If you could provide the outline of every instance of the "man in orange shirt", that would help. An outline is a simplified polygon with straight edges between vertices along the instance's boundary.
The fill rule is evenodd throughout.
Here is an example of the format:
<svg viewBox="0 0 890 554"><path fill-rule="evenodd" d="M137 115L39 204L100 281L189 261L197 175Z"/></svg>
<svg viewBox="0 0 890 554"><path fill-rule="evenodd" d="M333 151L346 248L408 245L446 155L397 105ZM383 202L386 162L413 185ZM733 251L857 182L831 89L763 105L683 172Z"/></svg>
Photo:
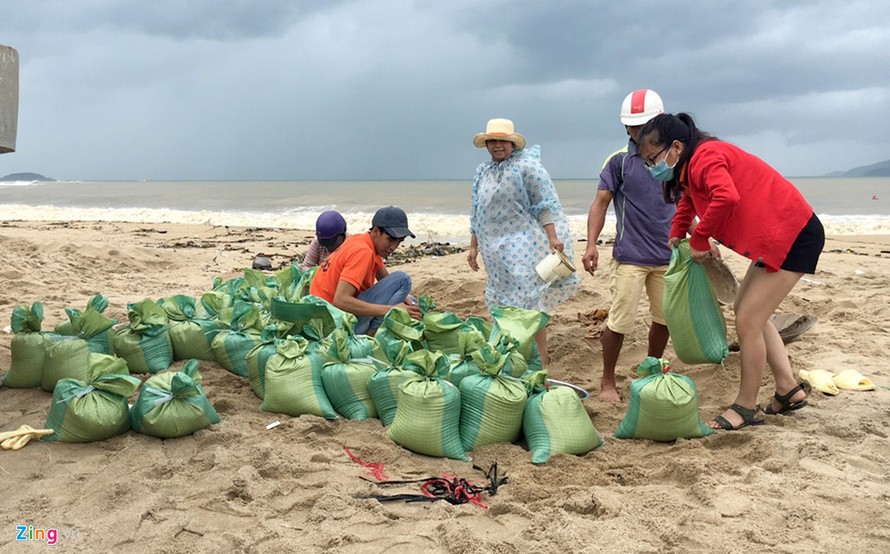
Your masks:
<svg viewBox="0 0 890 554"><path fill-rule="evenodd" d="M409 295L412 286L410 277L402 271L388 273L383 261L394 252L407 236L415 237L408 227L407 214L399 208L390 206L378 210L372 220L372 226L369 232L351 236L328 258L319 267L310 288L310 294L323 298L341 310L354 314L358 319L355 329L356 334L374 334L388 311L394 307L404 307L413 318L422 319L420 309Z"/></svg>

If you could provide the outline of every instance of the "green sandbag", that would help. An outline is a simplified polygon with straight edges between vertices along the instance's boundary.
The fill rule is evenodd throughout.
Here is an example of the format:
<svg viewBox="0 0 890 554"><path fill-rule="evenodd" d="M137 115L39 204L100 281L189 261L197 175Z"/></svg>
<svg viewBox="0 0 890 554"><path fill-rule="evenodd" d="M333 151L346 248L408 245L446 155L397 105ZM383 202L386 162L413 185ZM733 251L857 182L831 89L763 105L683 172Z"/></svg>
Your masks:
<svg viewBox="0 0 890 554"><path fill-rule="evenodd" d="M196 359L210 361L216 360L211 344L220 327L218 322L214 320L197 316L196 303L194 298L186 295L177 295L160 300L159 304L166 312L169 322L168 326L170 339L172 344L174 360Z"/></svg>
<svg viewBox="0 0 890 554"><path fill-rule="evenodd" d="M473 353L486 343L482 333L474 328L468 328L461 331L458 337L458 349L457 353L449 355L451 366L449 371L448 380L452 382L455 386L459 387L462 379L470 375L476 375L480 374L480 369L472 357Z"/></svg>
<svg viewBox="0 0 890 554"><path fill-rule="evenodd" d="M275 342L276 337L274 324L266 327L261 336L262 342L249 351L246 356L246 360L248 372L248 379L252 390L258 398L263 399L265 395L265 369L269 359L277 352Z"/></svg>
<svg viewBox="0 0 890 554"><path fill-rule="evenodd" d="M276 340L276 353L267 360L265 371L265 385L264 398L260 410L296 416L307 414L335 420L338 416L325 393L322 378L323 360L319 356L308 352L308 342L305 338L297 336Z"/></svg>
<svg viewBox="0 0 890 554"><path fill-rule="evenodd" d="M512 338L509 332L500 333L496 343L491 343L500 354L507 357L507 361L503 370L504 373L518 378L524 378L540 369L534 370L524 356L519 352L519 341ZM538 352L535 346L534 352Z"/></svg>
<svg viewBox="0 0 890 554"><path fill-rule="evenodd" d="M401 446L417 453L466 461L468 460L462 445L459 434L461 403L459 391L453 384L437 375L448 371L449 363L447 357L441 353L432 353L426 350L410 353L406 358L406 362L423 368L424 375L411 376L399 385L398 404L395 417L387 432L390 439Z"/></svg>
<svg viewBox="0 0 890 554"><path fill-rule="evenodd" d="M455 314L451 312L430 312L424 314L422 319L423 325L423 337L426 342L427 349L431 351L440 351L446 354L454 354L458 353L460 332L465 326L463 321Z"/></svg>
<svg viewBox="0 0 890 554"><path fill-rule="evenodd" d="M148 378L145 382L136 401L130 411L130 424L132 429L138 432L160 438L171 438L185 436L220 422L219 416L208 400L200 383L201 379L198 360L188 360L180 371L159 373Z"/></svg>
<svg viewBox="0 0 890 554"><path fill-rule="evenodd" d="M43 378L45 359L49 340L49 335L41 330L43 318L43 305L38 302L34 302L31 307L20 305L15 307L11 319L11 327L14 335L10 342L11 362L9 370L0 381L4 385L11 388L31 388L40 386Z"/></svg>
<svg viewBox="0 0 890 554"><path fill-rule="evenodd" d="M688 364L721 363L728 355L725 321L704 267L691 258L688 239L684 239L672 251L670 262L665 274L664 307L665 321L669 331L674 350L678 358Z"/></svg>
<svg viewBox="0 0 890 554"><path fill-rule="evenodd" d="M294 293L303 275L297 263L292 262L290 265L280 269L273 274L271 278L277 283L278 292L280 297L286 300L294 298Z"/></svg>
<svg viewBox="0 0 890 554"><path fill-rule="evenodd" d="M306 295L300 299L300 305L313 307L318 311L308 312L308 316L300 328L300 332L309 342L307 350L310 354L324 358L332 342L331 335L334 330L344 328L347 324L349 314L337 308L322 298L311 295ZM364 344L360 348L365 349Z"/></svg>
<svg viewBox="0 0 890 554"><path fill-rule="evenodd" d="M368 382L368 389L378 415L384 426L390 425L395 417L398 401L398 392L399 386L405 379L419 375L415 372L404 368L405 359L411 351L411 345L405 342L387 344L387 350L380 350L386 355L375 359L377 370L370 378ZM398 346L398 350L394 350L395 346Z"/></svg>
<svg viewBox="0 0 890 554"><path fill-rule="evenodd" d="M244 274L245 278L239 293L239 298L254 304L261 308L261 311L267 313L271 310L271 300L276 297L280 297L279 283L274 278L267 275L263 272L249 268L244 268Z"/></svg>
<svg viewBox="0 0 890 554"><path fill-rule="evenodd" d="M63 379L58 382L53 394L53 399L45 427L55 430L53 434L40 440L49 442L89 442L102 440L125 433L130 427L128 416L129 411L128 398L137 390L141 383L139 379L128 374L126 363L123 359L103 354L89 353L90 374L94 377L88 382L71 379Z"/></svg>
<svg viewBox="0 0 890 554"><path fill-rule="evenodd" d="M466 327L476 329L486 338L491 336L492 326L491 322L490 322L485 319L475 316L471 316L466 318L464 323Z"/></svg>
<svg viewBox="0 0 890 554"><path fill-rule="evenodd" d="M352 358L364 358L372 356L377 346L377 342L375 338L367 335L355 335L354 329L358 319L352 314L344 311L342 329L347 332L347 344Z"/></svg>
<svg viewBox="0 0 890 554"><path fill-rule="evenodd" d="M43 375L40 388L47 392L52 392L59 380L67 378L82 381L89 381L89 358L90 350L88 341L74 336L55 335L50 337L46 352Z"/></svg>
<svg viewBox="0 0 890 554"><path fill-rule="evenodd" d="M118 356L126 360L131 373L155 373L169 368L173 360L173 348L167 325L168 321L166 312L155 302L149 299L145 299L137 303L128 304L128 313L129 325L116 331L112 336L113 351Z"/></svg>
<svg viewBox="0 0 890 554"><path fill-rule="evenodd" d="M70 320L59 323L55 326L54 331L58 334L72 336L77 334L74 328L73 320L82 315L81 311L73 308L64 309ZM99 313L104 313L108 306L108 300L100 294L96 294L90 298L87 304L87 309L92 308Z"/></svg>
<svg viewBox="0 0 890 554"><path fill-rule="evenodd" d="M539 371L529 376L527 382L532 393L528 401L523 417L523 433L532 455L530 460L535 464L546 463L553 454L562 453L582 455L587 453L603 444L603 440L596 430L580 399L575 391L568 387L557 386L547 387L545 371Z"/></svg>
<svg viewBox="0 0 890 554"><path fill-rule="evenodd" d="M348 331L340 328L332 333L332 343L327 352L328 362L323 365L322 380L325 393L337 413L348 419L361 420L377 417L377 412L368 388L368 381L376 371L376 367L370 358L353 358L350 348Z"/></svg>
<svg viewBox="0 0 890 554"><path fill-rule="evenodd" d="M637 373L646 377L634 380L630 387L630 399L627 412L615 433L615 437L623 439L637 438L668 442L683 438L698 438L712 434L713 430L701 422L699 415L699 398L695 384L689 377L671 372L667 360L648 357L638 366Z"/></svg>
<svg viewBox="0 0 890 554"><path fill-rule="evenodd" d="M219 313L219 321L225 328L220 330L212 340L211 345L217 363L227 370L243 378L249 377L246 358L250 351L262 342L261 335L263 331L263 326L258 309L252 304L237 299L232 307L223 308Z"/></svg>
<svg viewBox="0 0 890 554"><path fill-rule="evenodd" d="M107 306L107 300L100 295L94 295L84 312L66 307L65 311L69 318L69 322L61 323L55 327L55 332L60 335L77 337L86 340L91 352L106 354L114 354L111 343L112 327L118 322L101 314Z"/></svg>
<svg viewBox="0 0 890 554"><path fill-rule="evenodd" d="M519 439L523 418L523 413L529 396L524 382L501 372L508 360L508 356L501 355L492 345L485 344L471 355L480 369L478 374L468 376L461 380L459 388L461 400L460 435L464 451L471 451L481 446L498 443L511 443Z"/></svg>
<svg viewBox="0 0 890 554"><path fill-rule="evenodd" d="M411 344L412 350L416 351L424 349L423 338L424 326L423 322L412 318L409 314L406 309L396 307L390 309L384 317L380 326L375 335L375 338L382 347L388 347L389 343L406 341Z"/></svg>
<svg viewBox="0 0 890 554"><path fill-rule="evenodd" d="M519 308L510 306L494 306L491 311L493 322L489 342L495 344L503 333L508 333L520 343L518 349L530 366L540 366L540 354L534 339L537 332L544 328L550 320L550 316L544 312Z"/></svg>

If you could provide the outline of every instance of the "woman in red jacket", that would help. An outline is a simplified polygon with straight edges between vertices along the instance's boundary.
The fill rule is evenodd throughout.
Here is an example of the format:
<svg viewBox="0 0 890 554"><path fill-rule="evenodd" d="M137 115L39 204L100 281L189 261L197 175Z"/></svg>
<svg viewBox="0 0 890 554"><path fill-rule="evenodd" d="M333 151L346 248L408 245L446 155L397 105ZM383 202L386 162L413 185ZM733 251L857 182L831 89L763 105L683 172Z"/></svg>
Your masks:
<svg viewBox="0 0 890 554"><path fill-rule="evenodd" d="M719 250L708 241L713 239L751 261L734 303L741 358L740 392L731 407L711 422L710 427L734 430L764 422L754 416L763 368L769 363L776 386L775 396L762 410L768 414L782 414L805 407L807 393L795 380L784 344L770 317L803 275L814 273L824 244L824 230L813 210L793 184L759 158L697 129L691 115L661 114L648 122L639 134L640 154L654 177L662 182L665 202L679 202L668 241L675 245L688 234L696 215L700 221L692 229L689 240L692 258L699 263L708 257L719 257Z"/></svg>

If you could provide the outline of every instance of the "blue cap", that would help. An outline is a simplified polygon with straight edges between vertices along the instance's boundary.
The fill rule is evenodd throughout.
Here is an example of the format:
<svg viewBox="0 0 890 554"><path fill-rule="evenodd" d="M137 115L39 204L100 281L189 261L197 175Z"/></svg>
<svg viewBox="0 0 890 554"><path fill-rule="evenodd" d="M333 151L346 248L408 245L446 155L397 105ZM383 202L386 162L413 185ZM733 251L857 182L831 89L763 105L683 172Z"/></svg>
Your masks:
<svg viewBox="0 0 890 554"><path fill-rule="evenodd" d="M316 237L321 240L333 238L341 234L345 234L347 229L347 225L345 220L339 212L332 210L323 212L317 219L316 224Z"/></svg>

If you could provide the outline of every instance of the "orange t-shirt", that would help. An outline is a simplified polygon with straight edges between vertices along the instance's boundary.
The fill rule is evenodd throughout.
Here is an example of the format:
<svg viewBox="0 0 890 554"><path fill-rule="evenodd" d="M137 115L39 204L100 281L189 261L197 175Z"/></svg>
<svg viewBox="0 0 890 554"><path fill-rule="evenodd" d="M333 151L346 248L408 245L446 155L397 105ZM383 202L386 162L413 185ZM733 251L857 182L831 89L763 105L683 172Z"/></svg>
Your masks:
<svg viewBox="0 0 890 554"><path fill-rule="evenodd" d="M310 289L310 293L332 303L338 283L342 280L347 282L356 288L359 293L369 288L375 284L378 271L385 266L382 256L377 255L369 232L348 237L343 244L320 265L313 279Z"/></svg>

